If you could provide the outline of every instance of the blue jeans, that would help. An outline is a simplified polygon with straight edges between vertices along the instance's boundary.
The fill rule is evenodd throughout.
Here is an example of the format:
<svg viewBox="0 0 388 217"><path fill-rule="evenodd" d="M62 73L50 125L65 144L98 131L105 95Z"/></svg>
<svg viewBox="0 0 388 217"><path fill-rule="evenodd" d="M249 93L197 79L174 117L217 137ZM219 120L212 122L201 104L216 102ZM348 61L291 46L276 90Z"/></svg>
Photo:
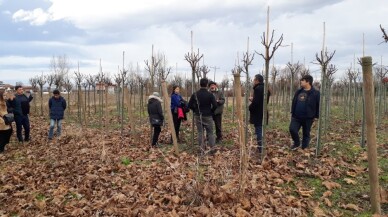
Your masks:
<svg viewBox="0 0 388 217"><path fill-rule="evenodd" d="M310 131L313 123L313 119L305 119L303 120L295 118L292 118L291 121L289 128L290 133L294 143L294 146L300 146L300 142L299 133L300 128L302 127L303 131L302 147L303 149L308 147L309 146L310 138Z"/></svg>
<svg viewBox="0 0 388 217"><path fill-rule="evenodd" d="M29 141L30 139L30 126L29 119L28 115L15 115L15 121L16 125L17 137L19 142L23 142L22 128L23 129L24 127L25 134L24 141Z"/></svg>
<svg viewBox="0 0 388 217"><path fill-rule="evenodd" d="M55 121L57 124L57 128L56 135L58 138L61 134L62 123L62 119L58 120L50 119L50 126L49 135L49 139L52 139L53 137L53 133L55 126Z"/></svg>

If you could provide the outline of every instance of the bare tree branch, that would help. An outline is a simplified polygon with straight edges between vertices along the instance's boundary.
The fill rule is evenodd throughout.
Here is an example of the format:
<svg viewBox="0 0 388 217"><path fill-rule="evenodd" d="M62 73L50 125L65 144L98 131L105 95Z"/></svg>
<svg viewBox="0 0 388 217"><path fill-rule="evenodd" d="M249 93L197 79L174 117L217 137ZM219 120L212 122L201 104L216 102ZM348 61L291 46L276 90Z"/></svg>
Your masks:
<svg viewBox="0 0 388 217"><path fill-rule="evenodd" d="M386 42L384 43L387 43L388 41L388 37L387 32L386 34L384 27L383 29L380 23L380 28L383 34L382 38L385 40L379 44Z"/></svg>

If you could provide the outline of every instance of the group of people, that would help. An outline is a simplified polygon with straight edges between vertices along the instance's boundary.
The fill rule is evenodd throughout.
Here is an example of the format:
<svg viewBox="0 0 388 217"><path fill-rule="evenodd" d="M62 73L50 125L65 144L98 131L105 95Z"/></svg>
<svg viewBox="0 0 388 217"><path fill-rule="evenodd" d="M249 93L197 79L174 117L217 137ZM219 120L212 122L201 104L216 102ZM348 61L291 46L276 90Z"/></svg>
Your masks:
<svg viewBox="0 0 388 217"><path fill-rule="evenodd" d="M210 148L210 153L214 153L215 144L222 142L222 117L225 100L223 93L218 88L216 83L205 78L199 80L200 89L192 94L188 102L184 100L180 93L180 86L173 86L172 91L170 108L172 113L175 132L179 142L181 142L179 135L181 122L187 119L187 113L191 110L193 113L198 135L197 140L202 151L206 149L208 144ZM304 149L309 146L310 138L310 132L313 122L319 118L319 109L320 93L312 86L313 82L313 77L309 75L305 75L300 80L300 84L301 88L296 91L292 101L291 112L292 115L289 130L293 141L292 150L300 148ZM29 119L30 107L30 103L33 99L32 92L27 95L25 94L22 86L15 86L16 94L8 90L0 89L0 153L4 152L5 147L9 142L13 131L12 124L7 124L3 118L5 114L12 113L14 117L18 142L21 143L30 141L30 123ZM250 123L254 126L257 139L257 148L260 153L262 150L262 135L264 100L264 79L262 75L258 74L254 76L253 85L253 96L249 98ZM56 136L61 136L62 122L67 105L65 100L60 94L59 90L54 90L53 94L48 103L50 116L50 126L48 136L49 141L53 139L55 125L57 125ZM164 120L163 110L161 105L162 101L158 92L155 92L149 96L148 107L149 121L153 128L153 135L151 141L151 147L157 147L160 133ZM299 136L300 127L303 129L303 136L301 144ZM216 133L214 136L213 127L215 125ZM267 103L270 94L268 93ZM22 133L24 128L24 138Z"/></svg>
<svg viewBox="0 0 388 217"><path fill-rule="evenodd" d="M180 139L179 134L181 121L186 119L186 113L192 109L198 135L197 139L201 150L205 150L208 143L211 155L215 152L214 148L215 144L222 142L222 116L225 99L223 93L217 87L216 83L205 78L199 80L200 89L192 94L188 103L184 100L180 94L180 88L177 86L173 86L173 90L171 96L171 110L173 117L174 127L179 143ZM319 110L320 92L313 87L313 77L310 75L304 75L300 80L300 84L301 88L296 91L292 101L291 114L291 121L289 129L293 143L290 149L295 150L301 146L302 150L308 148L310 140L310 132L313 122L319 118ZM253 85L253 94L249 99L250 103L249 107L250 117L250 123L254 126L257 139L257 149L260 154L262 151L262 145L263 131L262 133L264 106L264 79L262 75L258 74L254 76ZM151 146L155 148L158 144L158 140L164 120L163 112L161 104L162 100L156 91L149 97L148 108L150 123L154 129L152 138ZM302 146L300 140L299 133L301 127L303 131ZM216 138L213 132L213 126L215 126L216 132ZM268 91L267 104L269 100L270 93Z"/></svg>
<svg viewBox="0 0 388 217"><path fill-rule="evenodd" d="M7 114L13 114L14 120L16 127L16 134L18 142L22 143L30 141L30 122L29 118L30 108L30 103L33 99L32 91L25 93L23 87L18 84L15 88L15 93L9 89L8 90L2 89L0 91L0 153L4 152L6 145L10 142L10 138L13 132L12 122L7 124L3 117ZM55 123L57 123L57 130L56 135L60 137L61 131L61 124L64 117L64 112L66 108L66 100L61 96L59 90L53 90L53 96L49 99L48 106L49 104L50 122L50 127L48 135L48 139L50 140L53 138ZM23 134L23 128L24 130L24 137Z"/></svg>

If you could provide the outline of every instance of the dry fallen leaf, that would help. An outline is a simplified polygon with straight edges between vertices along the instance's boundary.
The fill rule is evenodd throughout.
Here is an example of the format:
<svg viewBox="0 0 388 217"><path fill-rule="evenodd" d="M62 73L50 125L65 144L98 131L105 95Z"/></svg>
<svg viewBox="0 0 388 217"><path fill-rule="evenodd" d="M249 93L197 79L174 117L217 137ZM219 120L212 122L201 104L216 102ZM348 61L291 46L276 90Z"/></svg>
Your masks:
<svg viewBox="0 0 388 217"><path fill-rule="evenodd" d="M353 180L348 178L344 178L344 181L348 184L352 184L353 185L357 184L357 182Z"/></svg>
<svg viewBox="0 0 388 217"><path fill-rule="evenodd" d="M323 210L318 206L316 208L315 206L313 210L314 212L314 217L323 217L327 216Z"/></svg>
<svg viewBox="0 0 388 217"><path fill-rule="evenodd" d="M325 192L324 192L322 197L329 197L333 194L332 193L331 191L327 191Z"/></svg>
<svg viewBox="0 0 388 217"><path fill-rule="evenodd" d="M354 210L358 212L362 210L362 209L357 206L358 205L352 204L349 204L342 206L346 209L350 210Z"/></svg>
<svg viewBox="0 0 388 217"><path fill-rule="evenodd" d="M341 188L341 185L335 182L328 181L324 181L322 184L329 190L339 188Z"/></svg>
<svg viewBox="0 0 388 217"><path fill-rule="evenodd" d="M328 198L324 198L324 202L328 207L332 207L332 203Z"/></svg>

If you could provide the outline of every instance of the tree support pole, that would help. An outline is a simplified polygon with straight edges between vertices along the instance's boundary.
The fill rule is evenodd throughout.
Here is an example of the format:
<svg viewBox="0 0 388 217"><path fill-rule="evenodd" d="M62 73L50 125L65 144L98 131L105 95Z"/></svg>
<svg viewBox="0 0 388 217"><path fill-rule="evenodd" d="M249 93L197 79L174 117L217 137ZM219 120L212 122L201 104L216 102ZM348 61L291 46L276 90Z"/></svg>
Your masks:
<svg viewBox="0 0 388 217"><path fill-rule="evenodd" d="M366 122L366 128L368 160L369 177L370 191L370 196L372 211L375 214L381 214L380 197L380 192L378 174L377 154L376 139L375 111L374 94L374 88L372 68L372 58L369 56L363 57L361 59L363 75L363 81L365 104L369 106L365 106Z"/></svg>

